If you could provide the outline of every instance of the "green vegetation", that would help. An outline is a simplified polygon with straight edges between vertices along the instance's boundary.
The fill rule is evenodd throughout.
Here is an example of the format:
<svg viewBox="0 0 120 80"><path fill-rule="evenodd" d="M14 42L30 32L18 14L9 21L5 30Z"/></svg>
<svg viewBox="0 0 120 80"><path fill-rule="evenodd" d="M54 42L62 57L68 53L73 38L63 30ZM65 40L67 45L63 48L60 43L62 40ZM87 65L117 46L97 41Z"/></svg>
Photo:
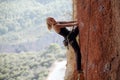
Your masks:
<svg viewBox="0 0 120 80"><path fill-rule="evenodd" d="M62 60L65 59L65 49L62 49L59 45L55 44L51 44L45 51L34 53L36 52L24 53L17 54L15 53L4 53L0 54L0 80L45 80L45 79L48 75L49 69L54 61L58 60Z"/></svg>
<svg viewBox="0 0 120 80"><path fill-rule="evenodd" d="M49 16L53 17L58 20L71 20L72 18L72 0L0 0L0 80L45 80L45 79L49 72L49 69L54 61L58 60L62 60L65 59L65 49L61 48L62 40L60 36L55 34L53 31L49 32L46 26L46 18ZM50 46L50 43L58 43L56 44L51 44Z"/></svg>
<svg viewBox="0 0 120 80"><path fill-rule="evenodd" d="M0 0L0 44L14 44L21 43L29 41L34 41L40 38L46 34L48 34L48 31L46 27L46 23L45 21L47 16L52 16L59 19L60 20L70 20L71 18L72 8L71 4L71 0L68 1L64 0Z"/></svg>
<svg viewBox="0 0 120 80"><path fill-rule="evenodd" d="M59 35L54 33L54 31L48 31L46 23L46 18L49 16L53 17L57 20L71 20L72 18L72 0L0 0L0 53L7 52L17 53L31 51L40 51L47 47L51 43L57 43L61 45L62 41L62 39Z"/></svg>

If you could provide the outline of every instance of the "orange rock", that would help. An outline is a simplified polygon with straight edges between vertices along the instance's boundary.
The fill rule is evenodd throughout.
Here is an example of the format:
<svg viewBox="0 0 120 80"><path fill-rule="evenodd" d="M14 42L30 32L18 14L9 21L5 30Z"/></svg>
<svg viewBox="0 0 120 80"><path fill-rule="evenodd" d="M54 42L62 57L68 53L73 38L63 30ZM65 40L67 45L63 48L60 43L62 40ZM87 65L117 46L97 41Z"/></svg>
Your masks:
<svg viewBox="0 0 120 80"><path fill-rule="evenodd" d="M74 15L75 19L79 21L80 39L80 44L82 55L82 65L84 74L80 75L81 79L79 80L82 80L82 78L85 80L120 80L120 0L73 0L74 2L74 11L76 11ZM66 76L69 77L73 77L70 79L65 79L68 80L77 80L78 73L76 73L76 71L75 67L72 67L71 71L73 72L67 74L71 76ZM68 61L67 65L72 64L74 64L70 66L73 66L75 63L74 58L72 62ZM68 66L66 72L70 69ZM67 55L67 56L71 55L71 53ZM75 56L71 57L72 58Z"/></svg>

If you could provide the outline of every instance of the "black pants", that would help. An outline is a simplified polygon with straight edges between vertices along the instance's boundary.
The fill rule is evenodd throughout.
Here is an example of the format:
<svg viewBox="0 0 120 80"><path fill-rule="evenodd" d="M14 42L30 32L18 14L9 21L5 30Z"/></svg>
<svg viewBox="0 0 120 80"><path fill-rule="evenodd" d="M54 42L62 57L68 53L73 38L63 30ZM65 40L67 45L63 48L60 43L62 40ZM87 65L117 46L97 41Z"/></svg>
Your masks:
<svg viewBox="0 0 120 80"><path fill-rule="evenodd" d="M68 41L72 41L72 40L76 38L76 37L79 33L79 30L77 26L76 28L71 31L69 31L66 29L67 30L65 34L63 33L65 32L61 31L62 33L63 38L64 36L64 42L63 40L64 46L68 46ZM70 40L68 40L68 39L69 39Z"/></svg>
<svg viewBox="0 0 120 80"><path fill-rule="evenodd" d="M81 54L80 49L76 40L74 39L71 41L69 41L70 44L73 48L75 52L76 59L77 69L79 71L81 71Z"/></svg>
<svg viewBox="0 0 120 80"><path fill-rule="evenodd" d="M78 27L76 28L68 35L67 40L68 38L68 43L72 46L75 52L76 59L77 69L78 71L82 71L81 64L81 55L80 48L76 40L76 38L79 33Z"/></svg>
<svg viewBox="0 0 120 80"><path fill-rule="evenodd" d="M62 35L65 39L63 42L65 46L68 46L69 43L73 48L75 52L76 59L77 69L78 71L82 71L81 64L81 55L80 48L76 40L77 35L79 34L79 30L77 26L76 28L71 31L68 31L67 29L67 34L63 34L66 32L62 31L60 32L63 32ZM67 35L67 36L66 37L66 35Z"/></svg>

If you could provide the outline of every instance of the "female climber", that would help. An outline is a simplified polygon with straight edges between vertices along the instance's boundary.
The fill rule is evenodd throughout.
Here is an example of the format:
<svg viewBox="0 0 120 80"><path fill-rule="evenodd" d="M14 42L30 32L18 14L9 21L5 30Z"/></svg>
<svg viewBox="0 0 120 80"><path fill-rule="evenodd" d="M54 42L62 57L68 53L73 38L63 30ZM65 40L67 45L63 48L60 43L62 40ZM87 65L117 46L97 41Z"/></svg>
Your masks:
<svg viewBox="0 0 120 80"><path fill-rule="evenodd" d="M48 29L51 30L52 28L56 31L55 32L64 37L65 40L63 41L65 46L67 46L69 44L72 46L76 54L77 69L80 73L82 71L81 66L81 54L79 46L76 40L76 36L79 34L79 30L78 27L75 28L74 30L70 31L65 27L68 27L78 26L78 25L77 21L57 21L53 18L52 17L48 17L46 20Z"/></svg>

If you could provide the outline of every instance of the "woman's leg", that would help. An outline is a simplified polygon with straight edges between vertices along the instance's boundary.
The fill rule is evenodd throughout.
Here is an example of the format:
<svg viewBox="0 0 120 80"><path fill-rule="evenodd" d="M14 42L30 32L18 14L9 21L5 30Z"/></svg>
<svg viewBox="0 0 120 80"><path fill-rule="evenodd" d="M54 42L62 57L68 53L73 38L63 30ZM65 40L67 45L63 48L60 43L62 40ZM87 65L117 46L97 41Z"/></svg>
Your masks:
<svg viewBox="0 0 120 80"><path fill-rule="evenodd" d="M62 34L62 35L65 39L63 42L65 46L68 46L68 41L70 44L73 48L75 52L76 57L77 69L79 71L83 70L81 68L81 54L79 46L76 40L76 36L79 34L79 30L77 26L72 32L71 30L71 32L66 29L67 34L63 34L66 32L62 31L61 30Z"/></svg>
<svg viewBox="0 0 120 80"><path fill-rule="evenodd" d="M73 40L71 39L77 38L75 37L79 34L79 30L77 26L73 31L69 31L67 28L61 29L60 34L60 35L64 37L64 38L63 42L64 46L68 46L68 39Z"/></svg>
<svg viewBox="0 0 120 80"><path fill-rule="evenodd" d="M70 31L67 37L68 40L70 41L76 38L79 33L79 30L77 26L74 30Z"/></svg>
<svg viewBox="0 0 120 80"><path fill-rule="evenodd" d="M67 39L68 37L68 41L73 48L75 52L76 58L77 70L81 72L82 71L81 64L81 53L80 48L76 40L76 36L79 34L79 30L77 26L68 36Z"/></svg>
<svg viewBox="0 0 120 80"><path fill-rule="evenodd" d="M75 38L74 40L73 40L69 42L70 44L73 48L74 49L76 58L77 70L81 72L82 71L81 64L81 54L79 46Z"/></svg>

